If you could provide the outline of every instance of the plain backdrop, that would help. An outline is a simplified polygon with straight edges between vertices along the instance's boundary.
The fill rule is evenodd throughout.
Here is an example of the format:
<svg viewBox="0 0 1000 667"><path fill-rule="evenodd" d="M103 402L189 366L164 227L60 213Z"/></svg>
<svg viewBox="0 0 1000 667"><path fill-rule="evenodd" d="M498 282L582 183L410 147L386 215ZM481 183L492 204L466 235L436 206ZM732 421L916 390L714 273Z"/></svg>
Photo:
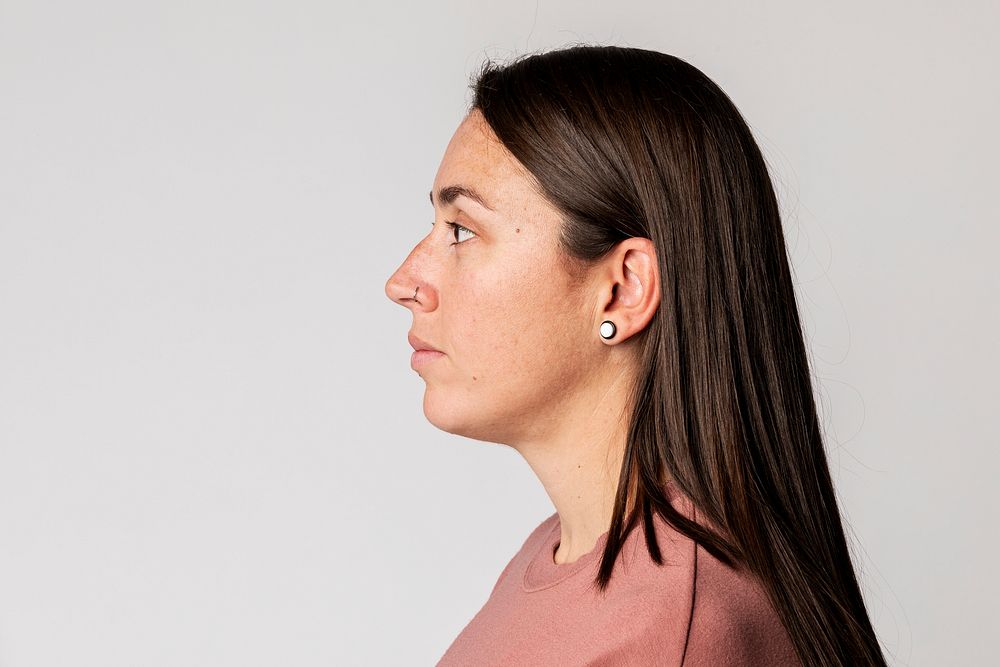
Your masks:
<svg viewBox="0 0 1000 667"><path fill-rule="evenodd" d="M471 100L469 78L482 62L583 42L659 49L690 61L723 87L746 116L774 174L814 372L832 470L873 621L893 665L988 665L997 618L997 395L998 91L997 4L982 2L445 2L0 2L0 665L8 666L432 665L482 604L504 565L553 506L523 459L509 448L438 431L422 414L423 381L409 366L411 312L385 298L383 285L434 220L427 194L448 141Z"/></svg>

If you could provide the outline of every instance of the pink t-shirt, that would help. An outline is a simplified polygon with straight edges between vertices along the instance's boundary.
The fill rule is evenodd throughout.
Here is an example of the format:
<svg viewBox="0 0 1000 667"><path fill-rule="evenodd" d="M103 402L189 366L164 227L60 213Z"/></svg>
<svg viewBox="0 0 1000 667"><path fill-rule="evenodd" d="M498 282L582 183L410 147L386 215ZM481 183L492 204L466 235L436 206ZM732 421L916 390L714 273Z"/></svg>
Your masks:
<svg viewBox="0 0 1000 667"><path fill-rule="evenodd" d="M487 601L456 638L438 663L438 667L471 666L671 666L700 667L800 665L790 640L761 586L746 573L734 570L654 515L657 537L664 563L659 567L648 555L641 522L628 536L604 596L592 587L608 532L601 536L592 550L572 563L557 564L552 560L561 536L559 518L556 512L535 528L501 573ZM691 519L699 521L693 504L687 497L671 492L672 505Z"/></svg>

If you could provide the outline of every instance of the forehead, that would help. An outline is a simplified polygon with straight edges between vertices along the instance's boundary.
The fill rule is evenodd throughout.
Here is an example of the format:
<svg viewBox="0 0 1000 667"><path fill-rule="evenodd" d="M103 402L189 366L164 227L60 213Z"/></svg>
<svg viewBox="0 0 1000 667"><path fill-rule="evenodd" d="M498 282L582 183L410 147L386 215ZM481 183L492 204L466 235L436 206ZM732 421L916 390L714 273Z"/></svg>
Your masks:
<svg viewBox="0 0 1000 667"><path fill-rule="evenodd" d="M470 187L483 195L497 213L503 213L522 208L538 198L533 185L534 179L502 144L479 112L473 109L463 120L453 135L446 149L437 173L433 187L435 202L441 188L453 185L461 185Z"/></svg>

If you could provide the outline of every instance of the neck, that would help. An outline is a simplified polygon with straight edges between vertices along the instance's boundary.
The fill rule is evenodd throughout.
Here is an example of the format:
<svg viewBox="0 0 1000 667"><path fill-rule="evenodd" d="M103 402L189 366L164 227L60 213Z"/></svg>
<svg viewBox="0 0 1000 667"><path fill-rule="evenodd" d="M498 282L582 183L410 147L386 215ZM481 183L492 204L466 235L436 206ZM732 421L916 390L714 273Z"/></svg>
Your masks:
<svg viewBox="0 0 1000 667"><path fill-rule="evenodd" d="M571 563L594 548L601 535L609 530L623 457L628 415L625 411L630 374L618 372L617 376L599 379L596 384L601 391L581 391L568 393L577 398L559 406L556 427L531 442L521 442L513 445L522 455L541 481L559 516L561 534L554 560L557 564Z"/></svg>

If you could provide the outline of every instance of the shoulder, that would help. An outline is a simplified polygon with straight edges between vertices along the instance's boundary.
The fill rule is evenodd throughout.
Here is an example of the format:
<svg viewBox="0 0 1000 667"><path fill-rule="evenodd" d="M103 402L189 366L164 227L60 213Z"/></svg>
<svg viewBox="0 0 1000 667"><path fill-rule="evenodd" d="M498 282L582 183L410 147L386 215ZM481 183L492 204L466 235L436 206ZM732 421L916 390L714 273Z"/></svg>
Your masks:
<svg viewBox="0 0 1000 667"><path fill-rule="evenodd" d="M685 667L750 665L771 666L800 664L790 638L763 587L753 575L744 569L734 569L717 559L699 544L696 548L693 605L684 662Z"/></svg>

